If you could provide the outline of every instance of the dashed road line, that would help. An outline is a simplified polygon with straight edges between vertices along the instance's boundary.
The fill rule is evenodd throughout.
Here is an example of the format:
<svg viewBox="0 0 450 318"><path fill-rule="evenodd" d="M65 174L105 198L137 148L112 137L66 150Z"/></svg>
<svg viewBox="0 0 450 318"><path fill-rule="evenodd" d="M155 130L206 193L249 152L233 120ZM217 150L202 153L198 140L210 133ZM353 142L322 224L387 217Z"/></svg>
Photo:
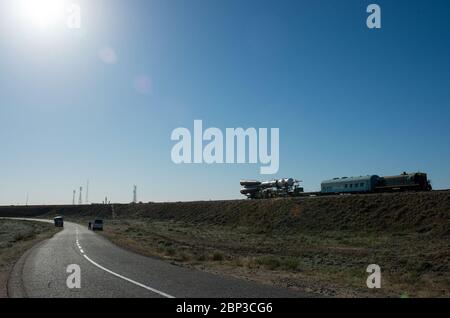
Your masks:
<svg viewBox="0 0 450 318"><path fill-rule="evenodd" d="M79 235L78 228L76 228L76 244L84 258L92 264L102 270L108 273L124 280L140 287L148 290L155 293L167 298L176 298L173 296L168 294L138 282L119 274L112 271L102 266L91 259L86 255L79 242L78 233Z"/></svg>

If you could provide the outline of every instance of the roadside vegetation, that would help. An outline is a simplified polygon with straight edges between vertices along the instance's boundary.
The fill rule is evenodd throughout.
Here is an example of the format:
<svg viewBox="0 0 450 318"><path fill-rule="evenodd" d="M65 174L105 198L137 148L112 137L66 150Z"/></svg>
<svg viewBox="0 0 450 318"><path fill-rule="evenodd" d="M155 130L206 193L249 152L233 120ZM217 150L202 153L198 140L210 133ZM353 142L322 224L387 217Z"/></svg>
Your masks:
<svg viewBox="0 0 450 318"><path fill-rule="evenodd" d="M0 219L0 297L7 297L7 292L6 288L8 276L11 269L15 262L30 248L37 243L54 235L58 230L51 224L39 222L26 221L10 220Z"/></svg>
<svg viewBox="0 0 450 318"><path fill-rule="evenodd" d="M208 225L187 224L183 222L132 220L115 220L108 223L104 235L118 245L148 256L156 256L182 265L289 288L296 288L326 296L355 297L407 297L450 296L449 255L449 240L415 233L398 233L382 234L378 233L330 231L325 232L293 233L278 232L262 233L255 229L242 227L232 228ZM380 265L382 270L382 290L371 290L366 287L367 266L374 263Z"/></svg>

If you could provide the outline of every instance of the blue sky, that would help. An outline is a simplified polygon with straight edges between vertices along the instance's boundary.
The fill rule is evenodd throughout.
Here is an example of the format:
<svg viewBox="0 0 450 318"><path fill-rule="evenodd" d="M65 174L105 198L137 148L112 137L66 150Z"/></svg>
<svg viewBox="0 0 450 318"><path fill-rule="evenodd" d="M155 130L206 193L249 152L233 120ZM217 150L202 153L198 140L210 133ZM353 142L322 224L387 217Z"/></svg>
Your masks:
<svg viewBox="0 0 450 318"><path fill-rule="evenodd" d="M282 177L295 177L304 181L305 190L319 190L321 180L334 177L371 174L388 175L417 170L428 172L435 188L450 188L450 58L450 2L442 0L426 1L298 0L294 1L230 0L136 0L130 1L108 0L75 1L82 9L82 26L80 30L69 30L61 23L41 30L29 21L18 18L11 8L13 0L0 3L0 204L24 204L28 191L30 204L72 203L72 190L90 181L89 201L101 202L106 195L114 202L131 202L134 183L138 186L138 199L144 201L166 201L239 198L239 180L243 178L259 179ZM193 119L202 119L205 127L253 127L280 128L280 171L274 176L259 176L259 165L174 165L169 155L174 144L170 139L171 131L179 126L193 129ZM366 7L371 3L380 4L382 11L382 30L369 30L366 25ZM102 60L100 52L106 51L110 55ZM135 87L140 78L143 85Z"/></svg>

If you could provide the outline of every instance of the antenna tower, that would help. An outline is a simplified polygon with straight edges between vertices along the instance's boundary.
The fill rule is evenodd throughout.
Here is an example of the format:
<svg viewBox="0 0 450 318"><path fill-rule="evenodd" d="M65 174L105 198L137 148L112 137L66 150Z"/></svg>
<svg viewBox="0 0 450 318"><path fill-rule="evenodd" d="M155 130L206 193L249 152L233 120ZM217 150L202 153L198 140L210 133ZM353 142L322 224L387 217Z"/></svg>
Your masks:
<svg viewBox="0 0 450 318"><path fill-rule="evenodd" d="M137 203L137 187L138 186L134 185L133 194L133 203Z"/></svg>
<svg viewBox="0 0 450 318"><path fill-rule="evenodd" d="M78 204L81 205L82 203L82 188L80 185L79 192L79 197Z"/></svg>

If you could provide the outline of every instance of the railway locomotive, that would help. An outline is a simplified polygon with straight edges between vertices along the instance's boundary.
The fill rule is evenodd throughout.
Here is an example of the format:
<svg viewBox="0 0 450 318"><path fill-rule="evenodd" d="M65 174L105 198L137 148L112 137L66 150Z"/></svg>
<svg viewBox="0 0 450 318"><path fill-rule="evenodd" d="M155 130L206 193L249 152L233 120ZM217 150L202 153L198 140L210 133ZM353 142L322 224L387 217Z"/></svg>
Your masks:
<svg viewBox="0 0 450 318"><path fill-rule="evenodd" d="M431 183L428 178L426 173L416 172L418 173L407 174L405 171L403 174L396 176L389 176L380 178L375 190L379 192L388 191L416 190L419 191L431 191L432 189Z"/></svg>

